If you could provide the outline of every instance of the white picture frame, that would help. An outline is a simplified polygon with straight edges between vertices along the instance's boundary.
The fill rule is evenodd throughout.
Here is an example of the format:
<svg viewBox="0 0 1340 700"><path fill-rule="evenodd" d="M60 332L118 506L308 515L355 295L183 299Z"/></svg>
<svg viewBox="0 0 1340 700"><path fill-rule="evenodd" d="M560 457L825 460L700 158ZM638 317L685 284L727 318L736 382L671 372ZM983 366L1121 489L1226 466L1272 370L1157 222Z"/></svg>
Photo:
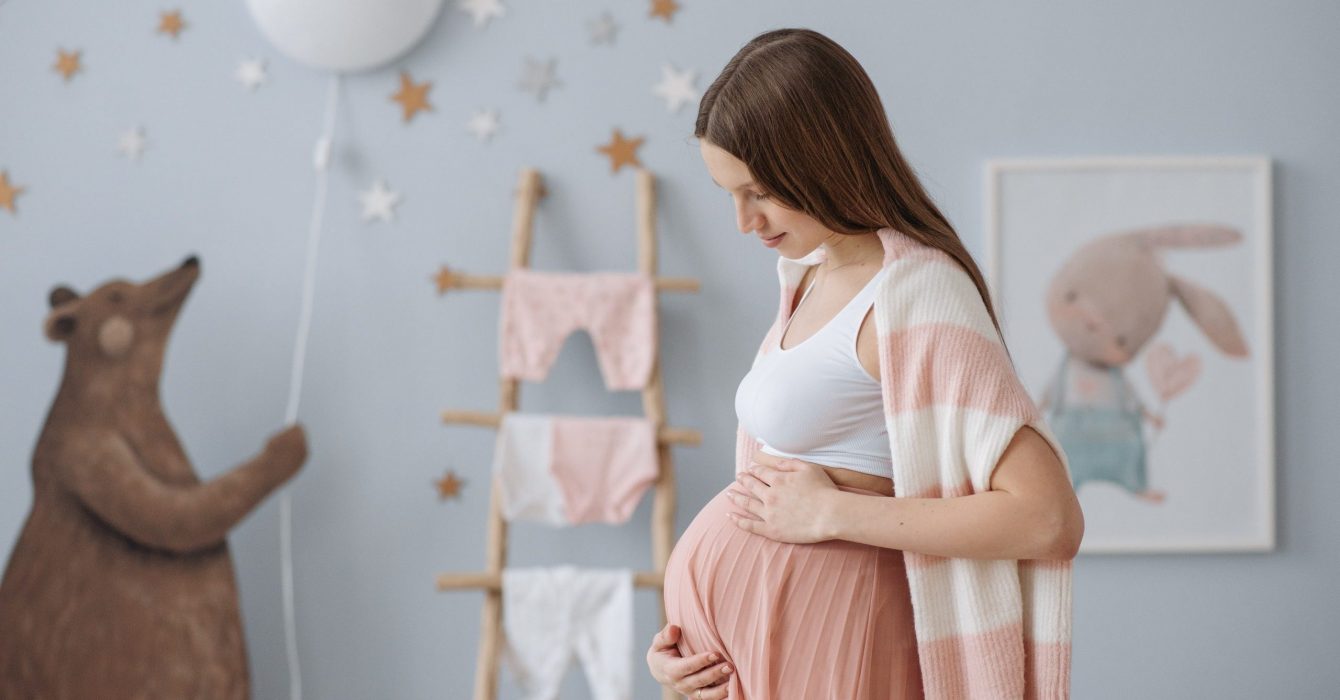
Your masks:
<svg viewBox="0 0 1340 700"><path fill-rule="evenodd" d="M1275 459L1271 161L1265 156L1242 157L1125 157L994 159L985 162L986 279L1016 370L1053 430L1063 442L1087 523L1081 554L1116 553L1272 551L1275 547ZM1167 291L1151 276L1148 249L1167 277ZM1150 336L1160 297L1171 300ZM1244 345L1224 340L1232 324ZM1202 304L1205 290L1220 306Z"/></svg>

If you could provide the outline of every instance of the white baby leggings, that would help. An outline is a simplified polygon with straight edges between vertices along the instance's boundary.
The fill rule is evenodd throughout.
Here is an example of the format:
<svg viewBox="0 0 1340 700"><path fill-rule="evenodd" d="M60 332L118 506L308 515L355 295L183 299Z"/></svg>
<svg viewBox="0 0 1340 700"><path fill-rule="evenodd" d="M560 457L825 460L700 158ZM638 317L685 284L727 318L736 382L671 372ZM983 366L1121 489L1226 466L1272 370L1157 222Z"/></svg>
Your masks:
<svg viewBox="0 0 1340 700"><path fill-rule="evenodd" d="M511 568L503 569L503 623L506 640L503 655L512 668L526 700L553 700L558 697L559 685L575 657L582 665L594 700L630 700L632 691L632 571L628 569L595 569L568 566Z"/></svg>

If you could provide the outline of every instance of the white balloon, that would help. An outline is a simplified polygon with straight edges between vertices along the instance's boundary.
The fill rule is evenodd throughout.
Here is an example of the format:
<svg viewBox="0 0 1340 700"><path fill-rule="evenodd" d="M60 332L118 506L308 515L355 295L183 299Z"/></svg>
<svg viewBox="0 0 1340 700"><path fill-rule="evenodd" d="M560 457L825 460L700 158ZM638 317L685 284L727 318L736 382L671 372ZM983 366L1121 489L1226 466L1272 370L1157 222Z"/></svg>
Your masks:
<svg viewBox="0 0 1340 700"><path fill-rule="evenodd" d="M376 68L402 55L422 39L436 18L443 0L247 0L248 9L266 38L292 59L311 67L335 71L356 71Z"/></svg>

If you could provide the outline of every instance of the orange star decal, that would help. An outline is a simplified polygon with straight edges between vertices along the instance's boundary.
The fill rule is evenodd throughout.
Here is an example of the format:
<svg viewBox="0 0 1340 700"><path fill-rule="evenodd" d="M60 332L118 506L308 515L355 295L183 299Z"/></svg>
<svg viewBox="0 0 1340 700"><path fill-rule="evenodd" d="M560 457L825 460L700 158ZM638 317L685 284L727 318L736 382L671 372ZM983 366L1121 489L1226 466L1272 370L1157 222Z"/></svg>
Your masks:
<svg viewBox="0 0 1340 700"><path fill-rule="evenodd" d="M160 22L156 32L170 35L175 41L186 25L179 10L172 10L174 11L160 13Z"/></svg>
<svg viewBox="0 0 1340 700"><path fill-rule="evenodd" d="M409 122L417 112L425 110L432 111L432 105L428 103L427 95L432 86L431 82L426 81L416 85L408 72L402 72L400 76L400 89L391 96L392 100L401 104L403 111L403 118L405 122Z"/></svg>
<svg viewBox="0 0 1340 700"><path fill-rule="evenodd" d="M9 184L7 171L0 171L0 208L4 208L12 214L16 214L15 202L17 196L25 191L25 188L16 186Z"/></svg>
<svg viewBox="0 0 1340 700"><path fill-rule="evenodd" d="M644 136L633 139L625 139L620 130L616 128L613 132L612 141L608 144L600 146L596 149L609 156L611 161L611 172L616 172L625 165L636 167L641 167L636 154L636 149L640 147L645 140Z"/></svg>
<svg viewBox="0 0 1340 700"><path fill-rule="evenodd" d="M458 497L464 482L459 479L452 471L448 471L442 478L435 481L438 494L440 500L445 500L450 497Z"/></svg>
<svg viewBox="0 0 1340 700"><path fill-rule="evenodd" d="M58 50L58 58L54 68L58 72L68 81L72 78L74 74L80 71L82 67L80 61L81 51L75 51L68 52L63 50Z"/></svg>
<svg viewBox="0 0 1340 700"><path fill-rule="evenodd" d="M681 6L674 0L652 0L652 4L650 14L651 17L659 17L670 23L675 12L679 10Z"/></svg>

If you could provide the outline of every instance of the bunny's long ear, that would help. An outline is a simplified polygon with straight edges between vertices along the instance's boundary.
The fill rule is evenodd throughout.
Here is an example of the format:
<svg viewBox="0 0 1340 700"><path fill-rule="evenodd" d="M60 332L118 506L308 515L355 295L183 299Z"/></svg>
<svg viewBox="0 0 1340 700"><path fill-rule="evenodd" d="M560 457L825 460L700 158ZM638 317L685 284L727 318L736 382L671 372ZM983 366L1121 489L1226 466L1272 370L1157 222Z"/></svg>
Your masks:
<svg viewBox="0 0 1340 700"><path fill-rule="evenodd" d="M1248 350L1235 318L1227 304L1216 294L1188 280L1169 274L1169 283L1174 296L1178 299L1196 324L1219 349L1229 356L1245 358L1248 354Z"/></svg>
<svg viewBox="0 0 1340 700"><path fill-rule="evenodd" d="M1217 247L1235 244L1242 240L1242 233L1235 228L1212 224L1183 224L1156 227L1138 230L1131 233L1151 246L1157 248L1202 248Z"/></svg>

